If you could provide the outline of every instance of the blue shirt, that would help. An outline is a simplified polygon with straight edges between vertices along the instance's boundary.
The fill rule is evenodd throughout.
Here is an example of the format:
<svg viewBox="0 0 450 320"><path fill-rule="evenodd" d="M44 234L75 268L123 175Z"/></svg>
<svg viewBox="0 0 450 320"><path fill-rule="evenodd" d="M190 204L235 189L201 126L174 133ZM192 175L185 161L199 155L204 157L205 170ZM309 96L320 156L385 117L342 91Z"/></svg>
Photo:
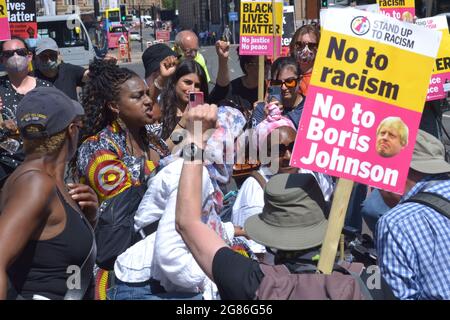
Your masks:
<svg viewBox="0 0 450 320"><path fill-rule="evenodd" d="M402 199L399 204L381 217L377 225L376 241L379 263L381 272L390 286L395 296L401 299L450 299L450 219L428 206L413 202L403 202L420 191L428 191L439 194L450 200L450 180L443 175L427 176L427 177L417 183Z"/></svg>

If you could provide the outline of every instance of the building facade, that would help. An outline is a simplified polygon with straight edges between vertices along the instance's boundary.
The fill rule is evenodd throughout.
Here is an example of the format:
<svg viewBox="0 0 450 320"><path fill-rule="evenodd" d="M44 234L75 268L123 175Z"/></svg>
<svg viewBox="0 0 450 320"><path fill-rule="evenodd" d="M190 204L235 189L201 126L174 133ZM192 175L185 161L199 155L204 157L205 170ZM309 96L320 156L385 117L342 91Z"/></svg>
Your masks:
<svg viewBox="0 0 450 320"><path fill-rule="evenodd" d="M157 8L159 10L162 6L162 0L98 0L99 4L99 9L106 8L122 4L127 4L127 9L130 14L133 12L133 8L136 12L140 5L142 12L149 15L153 7ZM56 14L60 15L69 13L69 11L73 6L77 6L81 14L94 12L94 1L98 1L96 0L56 0ZM37 6L38 14L42 15L43 0L37 0Z"/></svg>

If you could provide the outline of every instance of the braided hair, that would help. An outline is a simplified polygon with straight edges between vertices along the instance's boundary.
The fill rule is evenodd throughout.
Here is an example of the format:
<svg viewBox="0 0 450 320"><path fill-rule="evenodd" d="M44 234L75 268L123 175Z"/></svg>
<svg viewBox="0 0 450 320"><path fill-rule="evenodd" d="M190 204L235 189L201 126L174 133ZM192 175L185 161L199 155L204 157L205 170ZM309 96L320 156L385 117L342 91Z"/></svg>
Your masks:
<svg viewBox="0 0 450 320"><path fill-rule="evenodd" d="M117 102L120 96L120 86L133 77L139 77L135 72L128 69L117 66L114 60L96 60L89 65L89 81L85 84L82 96L81 101L86 113L86 117L85 130L81 131L80 142L84 141L88 137L96 134L116 119L116 115L111 110L108 105L112 102Z"/></svg>
<svg viewBox="0 0 450 320"><path fill-rule="evenodd" d="M194 73L194 74L198 75L200 82L200 91L202 91L206 100L208 96L208 85L206 75L202 66L192 59L187 59L178 65L178 66L174 74L170 78L165 88L161 93L161 97L162 121L163 127L161 137L165 140L169 138L177 124L177 107L181 105L176 94L176 86L180 78L186 75Z"/></svg>
<svg viewBox="0 0 450 320"><path fill-rule="evenodd" d="M87 138L96 134L116 120L116 116L109 107L110 102L117 102L120 96L120 86L133 77L139 77L135 72L128 69L117 66L115 60L105 60L95 59L89 66L89 79L84 86L81 96L81 102L85 111L85 123L80 133L79 146ZM69 164L71 178L77 177L76 170L76 165L77 155L75 155Z"/></svg>

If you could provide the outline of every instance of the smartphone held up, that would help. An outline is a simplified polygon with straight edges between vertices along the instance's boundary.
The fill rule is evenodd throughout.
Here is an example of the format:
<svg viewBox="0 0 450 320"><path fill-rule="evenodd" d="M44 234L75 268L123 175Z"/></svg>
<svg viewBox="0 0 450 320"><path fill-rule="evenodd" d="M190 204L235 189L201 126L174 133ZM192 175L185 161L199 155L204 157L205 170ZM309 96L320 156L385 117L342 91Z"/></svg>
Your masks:
<svg viewBox="0 0 450 320"><path fill-rule="evenodd" d="M203 92L199 91L197 92L190 92L189 95L189 107L191 108L195 108L195 107L204 103L204 96Z"/></svg>
<svg viewBox="0 0 450 320"><path fill-rule="evenodd" d="M276 101L279 103L281 103L282 95L281 87L279 86L270 86L268 89L268 97L267 102L270 103Z"/></svg>

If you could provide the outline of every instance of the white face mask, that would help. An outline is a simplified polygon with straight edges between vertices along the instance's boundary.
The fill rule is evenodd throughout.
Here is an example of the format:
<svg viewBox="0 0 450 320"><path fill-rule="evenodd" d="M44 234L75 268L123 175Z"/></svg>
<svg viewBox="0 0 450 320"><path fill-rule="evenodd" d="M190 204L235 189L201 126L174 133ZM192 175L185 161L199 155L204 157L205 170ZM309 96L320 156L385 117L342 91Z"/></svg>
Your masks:
<svg viewBox="0 0 450 320"><path fill-rule="evenodd" d="M28 61L27 57L22 56L15 54L12 57L8 58L5 64L5 68L8 73L19 73L23 72L28 69Z"/></svg>
<svg viewBox="0 0 450 320"><path fill-rule="evenodd" d="M301 51L297 51L296 55L298 60L303 63L305 63L312 62L315 58L316 55L315 52L310 50L307 44Z"/></svg>

